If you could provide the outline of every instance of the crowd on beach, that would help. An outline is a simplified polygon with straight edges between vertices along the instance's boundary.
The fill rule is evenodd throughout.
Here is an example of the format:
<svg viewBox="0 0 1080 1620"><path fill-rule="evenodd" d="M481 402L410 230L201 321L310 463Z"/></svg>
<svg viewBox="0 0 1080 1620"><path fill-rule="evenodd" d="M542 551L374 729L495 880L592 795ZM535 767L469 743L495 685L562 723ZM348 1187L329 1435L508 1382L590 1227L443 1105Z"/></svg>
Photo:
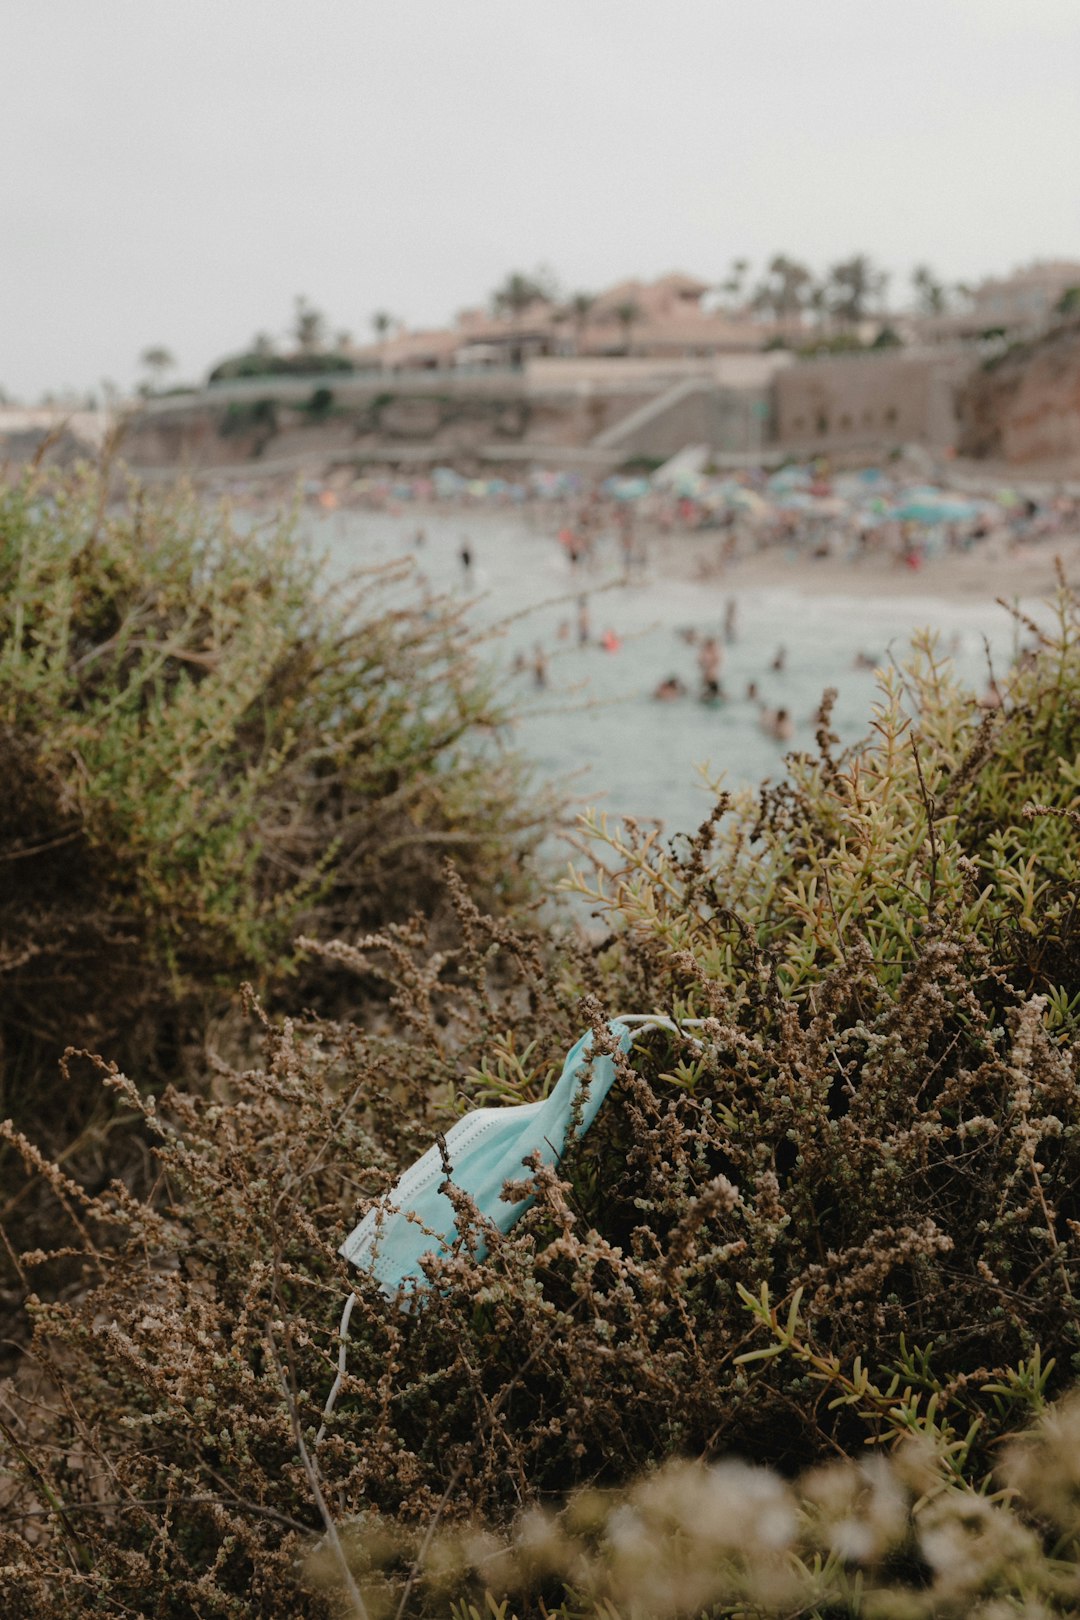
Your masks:
<svg viewBox="0 0 1080 1620"><path fill-rule="evenodd" d="M493 543L488 532L480 549L469 530L470 514L512 509L560 559L574 605L548 638L516 651L512 668L539 692L549 688L552 658L576 647L616 656L624 647L615 599L597 594L611 584L648 586L651 563L666 568L681 537L694 535L692 576L723 591L737 579L736 563L763 554L810 560L831 558L853 569L870 559L913 571L946 554L979 556L1080 535L1080 496L1061 489L1040 492L1039 497L1005 488L983 497L910 481L878 468L833 474L821 463L719 477L684 469L647 477L615 477L589 483L573 473L535 472L522 481L467 479L445 468L418 480L341 479L310 485L307 497L324 512L358 506L402 515L426 504L442 516L457 514L463 522L456 553L460 586L467 594L482 587L479 550ZM781 743L792 740L796 722L788 706L764 701L757 679L742 677L731 690L723 681L727 651L739 637L738 598L728 590L709 627L687 626L675 632L687 650L649 694L656 703L697 702L709 708L751 705L763 732ZM788 651L762 649L761 675L784 675ZM869 671L878 667L878 652L860 648L851 667ZM426 531L421 521L412 533L419 565L425 553ZM607 622L592 622L602 599ZM428 584L423 566L417 567L420 584ZM983 701L995 702L992 685Z"/></svg>
<svg viewBox="0 0 1080 1620"><path fill-rule="evenodd" d="M721 628L715 631L688 625L676 629L675 635L692 656L693 672L668 674L650 691L653 702L667 704L689 699L714 710L739 702L751 705L763 733L779 742L791 742L795 733L795 718L786 706L766 703L756 679L748 680L741 698L723 682L727 651L740 637L739 603L736 595L728 595L724 602ZM600 502L579 507L573 525L564 522L554 538L573 574L583 570L597 576L614 560L617 572L606 583L646 583L649 550L626 509L617 512L615 523L607 525L608 514ZM558 650L591 649L610 656L623 652L624 638L611 622L600 628L593 623L592 591L586 589L577 594L573 614L557 621L552 648L537 638L529 651L519 648L512 660L513 674L529 678L536 691L549 688L552 656ZM462 588L470 591L475 581L476 551L470 536L460 536L458 559ZM766 669L776 677L787 673L788 648L781 642L772 654ZM873 671L879 663L876 655L860 650L854 660L854 668ZM418 552L427 545L426 530L417 528L413 543Z"/></svg>
<svg viewBox="0 0 1080 1620"><path fill-rule="evenodd" d="M915 480L899 469L874 467L834 473L825 462L720 475L674 466L647 476L617 476L591 481L574 472L537 469L520 479L466 477L446 467L420 477L363 477L344 467L304 486L308 502L328 513L353 508L398 511L423 503L442 511L515 510L544 529L554 516L569 562L589 568L599 534L616 533L626 574L645 570L649 541L687 534L716 543L697 548L694 567L701 579L720 578L736 560L770 551L789 558L836 559L855 566L868 559L886 560L913 571L943 555L1002 554L1023 545L1080 537L1080 494L1075 487L1042 487L1037 493L1005 487L977 495Z"/></svg>

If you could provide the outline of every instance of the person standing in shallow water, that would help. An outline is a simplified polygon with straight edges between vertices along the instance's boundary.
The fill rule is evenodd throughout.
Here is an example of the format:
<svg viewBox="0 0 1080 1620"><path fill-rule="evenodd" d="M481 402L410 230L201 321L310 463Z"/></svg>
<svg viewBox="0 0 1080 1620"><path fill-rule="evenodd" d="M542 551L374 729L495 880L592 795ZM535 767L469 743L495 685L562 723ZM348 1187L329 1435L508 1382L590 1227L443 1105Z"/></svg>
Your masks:
<svg viewBox="0 0 1080 1620"><path fill-rule="evenodd" d="M586 595L581 595L578 600L577 615L577 624L578 642L581 647L588 644L591 638L591 628L588 601Z"/></svg>
<svg viewBox="0 0 1080 1620"><path fill-rule="evenodd" d="M548 682L548 663L547 656L542 645L538 641L535 646L532 669L535 688L539 690L546 689Z"/></svg>
<svg viewBox="0 0 1080 1620"><path fill-rule="evenodd" d="M721 695L720 679L723 661L723 654L720 644L715 636L710 635L705 638L698 655L698 665L702 680L702 696L706 698L715 698Z"/></svg>
<svg viewBox="0 0 1080 1620"><path fill-rule="evenodd" d="M462 569L463 578L467 585L471 579L473 560L473 555L469 538L463 536L459 551L459 559Z"/></svg>

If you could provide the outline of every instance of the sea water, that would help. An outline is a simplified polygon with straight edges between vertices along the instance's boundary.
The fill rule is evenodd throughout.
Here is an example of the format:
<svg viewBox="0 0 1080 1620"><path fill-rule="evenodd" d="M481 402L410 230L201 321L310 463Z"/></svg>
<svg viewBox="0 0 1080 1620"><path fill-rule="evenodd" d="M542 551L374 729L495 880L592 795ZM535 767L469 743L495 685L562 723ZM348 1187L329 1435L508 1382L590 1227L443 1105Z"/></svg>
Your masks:
<svg viewBox="0 0 1080 1620"><path fill-rule="evenodd" d="M904 663L914 632L928 628L951 653L958 675L978 694L987 688L990 664L1000 678L1018 648L1015 621L999 606L933 598L931 580L926 595L826 596L804 593L782 580L787 566L778 552L775 586L741 588L737 563L724 579L702 583L672 576L656 547L653 561L627 585L614 537L599 546L594 565L572 565L555 538L560 520L552 513L535 509L421 511L407 507L397 511L306 513L304 527L334 574L408 555L421 578L415 589L458 596L478 627L499 627L483 653L495 665L501 693L515 709L514 739L544 780L560 785L580 808L661 821L669 833L694 830L711 808L710 780L731 788L780 778L790 749L813 749L816 711L827 686L839 691L832 726L846 744L868 733L880 675L855 667L856 654L867 654L882 666ZM680 633L716 634L724 646L723 684L729 700L714 708L697 701L697 650ZM793 741L781 744L763 732L757 704L745 695L751 681L768 707L788 709L796 727ZM672 674L683 679L691 695L663 704L651 696L658 683ZM576 603L580 592L588 594L591 640L579 646ZM738 603L735 640L723 643L725 604L733 595ZM547 686L537 687L531 665L538 644L548 659ZM598 640L608 628L620 639L619 651L603 651ZM467 578L459 554L466 536L474 559ZM780 645L787 651L782 673L770 668ZM531 666L516 674L513 660L521 653ZM664 557L680 545L677 534L664 542Z"/></svg>

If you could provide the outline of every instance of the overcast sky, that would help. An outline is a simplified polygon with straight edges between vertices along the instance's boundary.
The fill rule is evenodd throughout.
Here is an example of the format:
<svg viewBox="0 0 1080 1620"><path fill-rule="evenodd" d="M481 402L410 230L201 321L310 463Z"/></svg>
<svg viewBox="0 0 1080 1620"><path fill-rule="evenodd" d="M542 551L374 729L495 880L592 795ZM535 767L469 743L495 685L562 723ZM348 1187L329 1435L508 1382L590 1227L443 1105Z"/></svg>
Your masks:
<svg viewBox="0 0 1080 1620"><path fill-rule="evenodd" d="M949 280L970 279L1040 257L1080 257L1080 0L4 0L0 12L0 386L16 397L134 380L142 348L165 343L191 379L262 329L283 333L298 292L326 311L332 325L366 338L372 312L383 308L413 324L440 323L485 297L508 269L548 263L571 291L679 268L719 281L737 255L755 263L782 249L818 269L862 249L892 271L897 293L914 263L927 260Z"/></svg>

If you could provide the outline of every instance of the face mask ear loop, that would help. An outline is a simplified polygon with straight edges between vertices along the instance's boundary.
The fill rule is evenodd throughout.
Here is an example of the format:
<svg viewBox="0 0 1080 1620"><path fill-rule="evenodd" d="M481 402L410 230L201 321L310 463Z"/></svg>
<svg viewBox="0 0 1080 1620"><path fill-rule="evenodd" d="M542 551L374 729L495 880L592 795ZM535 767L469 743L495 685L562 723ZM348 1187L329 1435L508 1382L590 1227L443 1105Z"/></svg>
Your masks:
<svg viewBox="0 0 1080 1620"><path fill-rule="evenodd" d="M317 1447L324 1437L326 1427L332 1416L346 1373L346 1361L350 1319L356 1300L356 1293L350 1293L344 1307L339 1328L339 1339L338 1370L324 1406L321 1423L314 1442ZM682 1019L679 1024L665 1015L638 1013L620 1014L612 1023L626 1025L632 1036L641 1033L650 1028L661 1028L679 1035L684 1028L699 1027L708 1021L703 1019Z"/></svg>
<svg viewBox="0 0 1080 1620"><path fill-rule="evenodd" d="M685 1029L702 1026L711 1020L699 1018L689 1018L676 1021L666 1015L639 1013L619 1014L613 1022L623 1024L629 1028L632 1037L651 1028L660 1028L675 1034L681 1034ZM695 1038L691 1037L697 1045L703 1044Z"/></svg>
<svg viewBox="0 0 1080 1620"><path fill-rule="evenodd" d="M356 1299L356 1294L351 1292L345 1304L340 1323L339 1330L340 1345L338 1359L338 1370L323 1410L321 1423L314 1442L316 1447L320 1444L324 1436L327 1424L331 1417L346 1373L346 1359L350 1318Z"/></svg>

